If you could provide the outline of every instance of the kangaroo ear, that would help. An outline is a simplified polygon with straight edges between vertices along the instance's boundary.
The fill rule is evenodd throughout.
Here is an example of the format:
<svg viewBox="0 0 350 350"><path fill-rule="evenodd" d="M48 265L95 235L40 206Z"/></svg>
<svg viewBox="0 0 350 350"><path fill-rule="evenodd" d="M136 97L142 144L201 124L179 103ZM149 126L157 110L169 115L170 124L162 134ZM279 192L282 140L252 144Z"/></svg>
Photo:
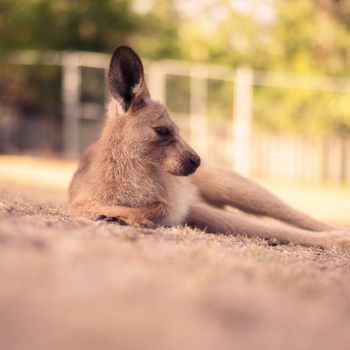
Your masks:
<svg viewBox="0 0 350 350"><path fill-rule="evenodd" d="M144 79L143 66L140 58L132 49L126 46L118 46L113 53L110 63L108 75L109 89L111 94L120 105L123 111L127 112L131 107L138 108L143 104L145 98L149 97L149 93Z"/></svg>

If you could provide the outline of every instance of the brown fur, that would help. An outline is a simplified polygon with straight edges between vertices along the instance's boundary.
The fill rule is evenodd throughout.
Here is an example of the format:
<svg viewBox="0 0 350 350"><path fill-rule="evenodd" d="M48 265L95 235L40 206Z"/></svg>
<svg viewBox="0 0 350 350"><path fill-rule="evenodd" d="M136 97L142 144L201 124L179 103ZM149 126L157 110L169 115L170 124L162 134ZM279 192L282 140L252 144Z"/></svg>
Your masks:
<svg viewBox="0 0 350 350"><path fill-rule="evenodd" d="M70 210L74 215L83 216L93 219L101 218L116 218L128 224L152 227L159 225L167 226L187 224L215 233L241 234L328 248L335 246L350 250L350 235L346 232L336 230L292 208L267 191L251 181L231 172L206 165L199 167L200 159L193 150L181 137L178 129L163 105L151 99L144 79L142 63L139 58L129 47L118 47L112 57L109 72L109 85L112 96L105 125L99 140L85 151L70 186ZM259 216L267 216L280 221L276 223L267 222L252 215L245 214L240 211ZM226 205L240 210L226 210Z"/></svg>

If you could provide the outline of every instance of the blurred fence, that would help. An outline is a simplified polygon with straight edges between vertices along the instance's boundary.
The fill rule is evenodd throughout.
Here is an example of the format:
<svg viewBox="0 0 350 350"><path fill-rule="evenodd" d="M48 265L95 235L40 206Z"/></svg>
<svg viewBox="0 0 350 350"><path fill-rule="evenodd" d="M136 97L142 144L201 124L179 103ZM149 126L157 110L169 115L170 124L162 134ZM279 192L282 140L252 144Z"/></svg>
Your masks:
<svg viewBox="0 0 350 350"><path fill-rule="evenodd" d="M346 138L327 138L284 134L260 131L253 128L252 112L254 105L253 93L255 87L265 87L327 91L350 94L350 80L324 76L305 76L292 74L257 71L253 71L248 67L235 68L170 60L163 60L153 62L144 61L146 77L152 97L166 104L174 118L181 127L185 136L202 157L219 164L234 168L242 174L284 180L318 182L350 183L350 141ZM68 156L77 156L86 145L96 139L103 122L105 105L109 97L106 87L106 72L109 62L109 55L83 52L38 52L27 51L13 53L1 58L1 65L25 65L29 66L50 65L62 67L61 80L62 116L61 121L62 152ZM224 111L230 118L209 118L208 95L218 94L223 89L229 97L228 109ZM220 108L216 111L221 114Z"/></svg>

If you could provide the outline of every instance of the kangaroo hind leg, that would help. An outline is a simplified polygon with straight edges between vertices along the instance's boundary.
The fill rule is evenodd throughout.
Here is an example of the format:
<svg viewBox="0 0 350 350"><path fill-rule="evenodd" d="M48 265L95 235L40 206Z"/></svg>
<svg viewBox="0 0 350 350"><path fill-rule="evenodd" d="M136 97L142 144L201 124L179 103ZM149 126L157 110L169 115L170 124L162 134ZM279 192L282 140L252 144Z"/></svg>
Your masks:
<svg viewBox="0 0 350 350"><path fill-rule="evenodd" d="M334 228L329 225L321 222L293 208L265 189L252 181L234 172L209 166L204 166L198 169L196 173L192 175L193 182L196 184L203 199L210 204L218 207L222 207L226 205L232 206L248 213L270 217L292 225L301 228L313 231L326 231Z"/></svg>

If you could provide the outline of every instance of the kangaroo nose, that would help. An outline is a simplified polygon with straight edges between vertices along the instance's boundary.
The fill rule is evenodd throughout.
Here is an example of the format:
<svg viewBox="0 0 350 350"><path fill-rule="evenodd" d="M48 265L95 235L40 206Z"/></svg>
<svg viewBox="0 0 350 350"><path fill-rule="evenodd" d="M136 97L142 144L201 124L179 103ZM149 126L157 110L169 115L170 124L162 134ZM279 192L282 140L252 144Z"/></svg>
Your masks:
<svg viewBox="0 0 350 350"><path fill-rule="evenodd" d="M198 168L201 163L201 160L199 156L195 154L191 154L190 157L190 162L193 167Z"/></svg>
<svg viewBox="0 0 350 350"><path fill-rule="evenodd" d="M193 153L189 153L188 157L183 164L183 170L181 175L184 176L190 175L191 174L196 171L196 170L199 166L201 162L199 156Z"/></svg>

